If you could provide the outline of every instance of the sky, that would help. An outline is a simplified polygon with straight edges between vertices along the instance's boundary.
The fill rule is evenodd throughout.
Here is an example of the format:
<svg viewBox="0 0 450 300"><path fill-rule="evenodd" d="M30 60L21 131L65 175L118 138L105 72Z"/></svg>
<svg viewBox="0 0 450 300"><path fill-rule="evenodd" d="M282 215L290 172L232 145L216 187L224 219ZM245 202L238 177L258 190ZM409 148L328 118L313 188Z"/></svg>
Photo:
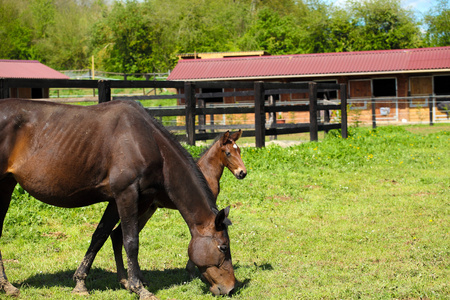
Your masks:
<svg viewBox="0 0 450 300"><path fill-rule="evenodd" d="M401 5L405 8L411 8L417 13L422 15L428 12L432 7L436 5L436 1L432 0L403 0Z"/></svg>
<svg viewBox="0 0 450 300"><path fill-rule="evenodd" d="M429 9L436 5L436 0L401 0L402 6L402 7L407 8L411 8L419 18L429 11ZM329 2L337 4L344 3L347 1L343 0L328 0Z"/></svg>

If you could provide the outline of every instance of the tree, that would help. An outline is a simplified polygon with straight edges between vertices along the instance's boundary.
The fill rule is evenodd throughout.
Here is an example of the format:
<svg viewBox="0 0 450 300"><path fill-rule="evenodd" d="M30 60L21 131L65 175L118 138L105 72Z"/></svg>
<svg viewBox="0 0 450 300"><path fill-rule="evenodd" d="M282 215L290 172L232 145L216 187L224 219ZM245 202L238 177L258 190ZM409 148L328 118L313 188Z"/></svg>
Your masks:
<svg viewBox="0 0 450 300"><path fill-rule="evenodd" d="M289 15L285 16L280 16L277 12L272 10L269 8L264 8L257 12L256 22L249 29L240 41L240 48L243 50L265 50L274 55L281 54L290 54L298 52L298 46L300 43L300 38L298 34L298 30L293 17Z"/></svg>
<svg viewBox="0 0 450 300"><path fill-rule="evenodd" d="M24 0L0 0L0 59L39 59L39 56L33 44L34 37L31 22L32 17L27 9L27 2Z"/></svg>
<svg viewBox="0 0 450 300"><path fill-rule="evenodd" d="M87 68L90 64L91 53L89 47L90 31L90 27L97 14L99 14L103 6L103 1L98 1L86 0L82 1L72 0L54 0L51 7L45 6L41 3L37 12L44 14L48 11L53 12L54 16L52 18L43 16L35 17L34 20L39 20L38 25L36 46L43 60L43 62L56 69L64 70L71 69L80 69ZM46 0L33 0L37 2L49 2Z"/></svg>
<svg viewBox="0 0 450 300"><path fill-rule="evenodd" d="M414 48L420 46L420 32L418 22L415 21L413 12L409 10L401 8L399 0L363 0L363 1L349 0L348 5L351 15L350 21L354 27L349 37L352 50L373 50Z"/></svg>
<svg viewBox="0 0 450 300"><path fill-rule="evenodd" d="M307 12L300 16L297 22L301 38L300 37L299 53L319 53L340 51L347 50L341 46L337 46L348 36L348 29L344 30L349 23L347 15L344 10L342 13L335 14L336 18L331 17L334 9L335 9L333 5L329 5L319 0L314 0L307 3Z"/></svg>
<svg viewBox="0 0 450 300"><path fill-rule="evenodd" d="M92 35L91 46L99 64L100 69L117 72L154 72L162 69L167 72L168 65L174 64L172 60L166 60L164 56L165 50L170 55L174 55L166 43L164 44L163 34L165 26L160 21L153 12L153 3L149 2L143 3L136 1L129 1L125 2L115 2L110 12L105 12L105 17L99 20L94 26L92 30Z"/></svg>
<svg viewBox="0 0 450 300"><path fill-rule="evenodd" d="M424 17L424 22L427 28L425 35L425 41L426 45L431 47L440 46L450 46L450 8L448 0L439 0L435 7L430 10Z"/></svg>
<svg viewBox="0 0 450 300"><path fill-rule="evenodd" d="M251 18L251 5L244 1L220 0L199 0L195 1L179 1L176 8L177 14L177 21L175 34L177 47L180 52L214 52L235 51L239 50L238 39L247 31Z"/></svg>

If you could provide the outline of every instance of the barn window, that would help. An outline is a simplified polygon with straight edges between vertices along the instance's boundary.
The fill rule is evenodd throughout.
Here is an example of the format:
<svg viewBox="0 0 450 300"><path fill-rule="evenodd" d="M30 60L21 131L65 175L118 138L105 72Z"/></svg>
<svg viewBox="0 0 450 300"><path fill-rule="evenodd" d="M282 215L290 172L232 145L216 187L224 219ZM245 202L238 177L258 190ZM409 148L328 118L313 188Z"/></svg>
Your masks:
<svg viewBox="0 0 450 300"><path fill-rule="evenodd" d="M320 92L320 90L317 94L317 98L320 99L329 99L327 100L333 99L337 99L337 90L331 90L333 91ZM318 83L326 83L337 84L337 80L330 80L326 81L315 81Z"/></svg>
<svg viewBox="0 0 450 300"><path fill-rule="evenodd" d="M32 97L30 98L37 99L43 98L43 89L41 88L32 88L31 91Z"/></svg>
<svg viewBox="0 0 450 300"><path fill-rule="evenodd" d="M434 91L435 95L450 95L450 76L436 76L432 79L434 79Z"/></svg>
<svg viewBox="0 0 450 300"><path fill-rule="evenodd" d="M202 88L202 93L223 93L222 88ZM223 103L223 97L215 97L211 98L204 98L206 104L207 103Z"/></svg>
<svg viewBox="0 0 450 300"><path fill-rule="evenodd" d="M269 100L270 96L274 97L273 98L273 100L278 101L280 100L280 95L278 94L273 94L269 95L265 94L265 97L264 97L266 101Z"/></svg>
<svg viewBox="0 0 450 300"><path fill-rule="evenodd" d="M396 86L396 79L394 78L385 78L381 79L372 79L372 86L373 96L376 97L386 97L393 96L395 97L397 93L395 92L397 91Z"/></svg>

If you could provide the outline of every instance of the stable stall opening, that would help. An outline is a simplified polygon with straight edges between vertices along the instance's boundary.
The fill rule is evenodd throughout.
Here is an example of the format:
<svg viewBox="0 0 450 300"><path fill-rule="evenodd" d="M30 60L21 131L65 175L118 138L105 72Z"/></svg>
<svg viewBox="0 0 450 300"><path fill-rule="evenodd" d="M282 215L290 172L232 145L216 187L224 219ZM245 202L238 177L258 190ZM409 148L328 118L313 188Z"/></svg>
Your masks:
<svg viewBox="0 0 450 300"><path fill-rule="evenodd" d="M434 76L434 89L435 95L449 95L450 93L450 76Z"/></svg>
<svg viewBox="0 0 450 300"><path fill-rule="evenodd" d="M397 95L397 88L396 79L394 78L385 78L381 79L372 79L372 88L373 96L376 97L396 97Z"/></svg>

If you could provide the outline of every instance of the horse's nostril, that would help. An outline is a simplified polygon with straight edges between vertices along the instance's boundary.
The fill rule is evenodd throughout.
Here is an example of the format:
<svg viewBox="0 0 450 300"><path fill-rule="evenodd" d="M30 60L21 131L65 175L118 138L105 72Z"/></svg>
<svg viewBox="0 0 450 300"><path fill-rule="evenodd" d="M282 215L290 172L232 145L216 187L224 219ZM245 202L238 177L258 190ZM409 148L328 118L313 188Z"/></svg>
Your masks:
<svg viewBox="0 0 450 300"><path fill-rule="evenodd" d="M242 179L246 177L247 173L241 170L239 174L239 177Z"/></svg>

